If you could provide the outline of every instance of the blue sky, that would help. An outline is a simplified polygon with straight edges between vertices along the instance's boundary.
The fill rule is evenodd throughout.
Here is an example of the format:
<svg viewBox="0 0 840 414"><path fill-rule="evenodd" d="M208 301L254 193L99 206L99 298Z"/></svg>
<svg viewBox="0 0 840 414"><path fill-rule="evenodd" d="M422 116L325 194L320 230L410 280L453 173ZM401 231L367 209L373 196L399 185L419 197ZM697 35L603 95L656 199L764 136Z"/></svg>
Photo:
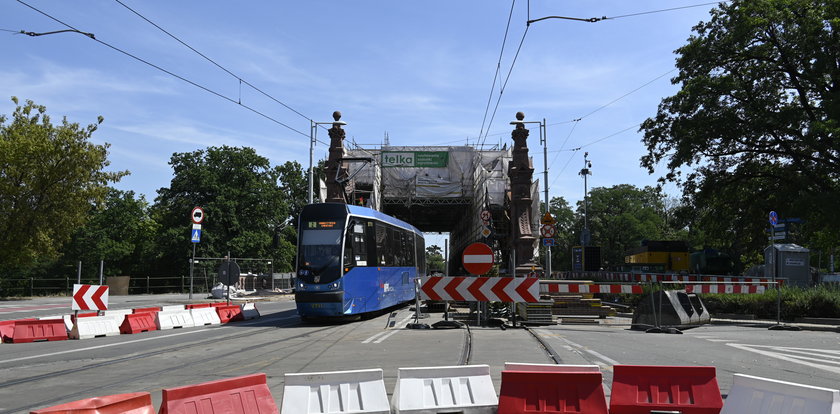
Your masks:
<svg viewBox="0 0 840 414"><path fill-rule="evenodd" d="M3 0L0 6L0 114L13 111L12 95L46 105L51 115L88 125L101 114L106 120L94 136L95 143L110 142L111 169L132 172L115 187L145 195L151 202L159 188L168 186L173 173L167 164L172 154L220 145L251 146L276 165L294 159L308 166L309 120L327 121L334 110L342 110L348 137L365 147L381 144L386 131L392 145L459 145L478 141L512 1L260 1L251 2L130 0L121 1L248 82L305 115L300 116L255 91L152 26L114 0L57 1L23 0L81 31L262 112L300 132L285 127L73 32L32 38L9 31L47 32L67 28L15 0ZM673 51L685 43L694 25L707 18L711 5L588 23L554 19L534 23L529 28L489 132L487 142L511 143L509 122L517 111L525 111L527 121L547 119L550 196L563 196L573 204L582 198L583 182L577 174L583 164L583 151L557 151L584 146L593 164L590 187L628 183L640 186L655 184L656 179L638 166L644 151L636 125L655 113L659 100L677 91L669 82L675 71L598 111L592 112L675 68ZM500 72L504 80L526 27L528 7L532 18L554 15L585 18L623 15L700 4L702 0L634 0L576 1L518 0L515 5ZM535 127L529 143L539 179L545 167ZM326 158L327 146L318 144L316 158ZM497 85L490 106L491 115L498 95ZM567 122L586 115L580 122Z"/></svg>

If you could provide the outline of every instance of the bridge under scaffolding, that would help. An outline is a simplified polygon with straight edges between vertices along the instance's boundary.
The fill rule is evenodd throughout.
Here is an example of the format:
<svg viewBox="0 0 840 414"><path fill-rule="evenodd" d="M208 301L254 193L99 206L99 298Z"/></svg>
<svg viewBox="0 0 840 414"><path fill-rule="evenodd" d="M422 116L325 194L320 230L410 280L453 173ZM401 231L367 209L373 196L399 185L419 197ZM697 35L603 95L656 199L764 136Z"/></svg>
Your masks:
<svg viewBox="0 0 840 414"><path fill-rule="evenodd" d="M516 234L527 234L533 253L532 257L536 257L540 195L538 182L531 182L529 177L524 190L517 193L526 193L530 183L530 194L522 194L523 198L530 196L530 207L524 224L522 214L517 212L516 229L512 228L511 212L513 204L509 173L515 150L507 147L486 150L468 146L384 146L377 148L344 148L342 144L341 168L328 169L327 182L332 180L342 185L347 203L362 204L409 222L424 232L448 232L450 236L450 251L448 275L465 274L461 261L461 251L472 242L486 242L498 253L496 259L501 274L510 274L513 266ZM532 172L532 164L525 147L525 159ZM484 210L490 213L490 220L481 219ZM335 177L329 177L330 171L335 171Z"/></svg>

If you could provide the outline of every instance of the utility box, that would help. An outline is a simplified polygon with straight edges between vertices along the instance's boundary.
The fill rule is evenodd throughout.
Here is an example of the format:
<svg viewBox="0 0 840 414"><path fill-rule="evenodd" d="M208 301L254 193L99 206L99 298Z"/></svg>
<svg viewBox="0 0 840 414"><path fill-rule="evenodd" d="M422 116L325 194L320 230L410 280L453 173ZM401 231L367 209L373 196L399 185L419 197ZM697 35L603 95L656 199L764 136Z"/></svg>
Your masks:
<svg viewBox="0 0 840 414"><path fill-rule="evenodd" d="M765 277L774 278L782 278L787 279L790 285L799 286L810 286L812 282L810 268L810 260L809 249L795 244L775 244L764 249L765 262Z"/></svg>

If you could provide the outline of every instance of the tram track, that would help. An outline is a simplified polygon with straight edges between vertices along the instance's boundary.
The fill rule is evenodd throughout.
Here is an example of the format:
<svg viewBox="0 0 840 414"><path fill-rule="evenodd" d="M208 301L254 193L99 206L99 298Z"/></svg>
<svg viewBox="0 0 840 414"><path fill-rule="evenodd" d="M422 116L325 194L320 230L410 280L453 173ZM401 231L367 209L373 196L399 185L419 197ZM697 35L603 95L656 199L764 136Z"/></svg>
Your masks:
<svg viewBox="0 0 840 414"><path fill-rule="evenodd" d="M296 321L257 330L197 340L191 343L171 346L137 354L83 366L8 381L0 382L0 389L53 379L77 376L80 372L109 367L115 367L120 364L152 358L158 358L167 354L180 354L192 351L218 341L230 341L250 338L282 328L297 325ZM329 345L320 353L310 358L302 369L309 365L352 332L353 328L346 325L333 325L270 341L262 341L240 348L239 352L247 352L265 347L269 344L273 345L268 353L277 352L278 345L318 334L317 342L323 341L328 338L332 338ZM128 376L115 382L109 382L109 387L139 382L148 378L159 378L171 373L189 369L194 365L196 361L189 361L149 372ZM81 394L86 395L101 392L101 385L82 390L77 390L70 394L65 394L23 406L7 409L11 412L24 412L72 399ZM301 353L311 348L311 344L306 342L292 348L286 348L282 358L276 358L267 363L263 362L258 366L250 365L249 370L261 370L282 360L292 358L299 358ZM230 373L230 366L243 367L240 361L235 360L227 363L216 372L220 374ZM343 329L348 331L338 337L335 332Z"/></svg>

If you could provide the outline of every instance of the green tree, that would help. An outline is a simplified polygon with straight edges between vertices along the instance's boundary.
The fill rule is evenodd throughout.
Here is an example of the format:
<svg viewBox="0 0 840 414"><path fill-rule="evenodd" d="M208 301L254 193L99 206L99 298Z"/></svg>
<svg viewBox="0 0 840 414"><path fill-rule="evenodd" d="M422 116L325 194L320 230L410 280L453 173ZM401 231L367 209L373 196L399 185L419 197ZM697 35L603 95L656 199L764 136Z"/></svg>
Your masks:
<svg viewBox="0 0 840 414"><path fill-rule="evenodd" d="M596 187L589 192L588 224L591 234L591 245L602 247L602 263L610 266L624 263L625 252L632 247L639 246L643 239L656 240L663 238L665 227L663 197L657 189L650 187L640 189L627 183L610 187ZM583 227L583 200L578 205L578 217L577 228L579 232ZM577 241L581 233L577 233Z"/></svg>
<svg viewBox="0 0 840 414"><path fill-rule="evenodd" d="M555 227L556 231L555 244L551 251L552 261L552 272L566 271L571 270L571 247L579 244L575 240L575 228L576 217L574 212L567 201L562 197L552 197L549 204L550 211L556 222ZM544 247L540 247L538 260L540 264L544 266L545 261L544 257L546 249ZM541 213L544 213L544 204L541 204Z"/></svg>
<svg viewBox="0 0 840 414"><path fill-rule="evenodd" d="M445 261L440 247L436 245L426 246L426 264L427 270L430 274L435 271L446 272L445 268L444 270Z"/></svg>
<svg viewBox="0 0 840 414"><path fill-rule="evenodd" d="M696 26L687 44L676 51L679 74L671 81L681 88L675 95L662 100L655 117L646 120L641 127L648 153L642 159L642 165L652 173L663 163L666 171L661 180L671 180L681 185L687 206L696 211L692 232L704 242L725 243L733 257L754 257L765 243L767 211L776 210L788 217L801 217L812 223L803 236L812 239L827 250L840 244L840 232L824 232L826 228L840 228L840 217L835 213L840 202L840 85L840 2L829 0L737 0L722 4L712 11L711 19Z"/></svg>
<svg viewBox="0 0 840 414"><path fill-rule="evenodd" d="M22 107L16 97L11 99L17 106L8 125L5 116L0 115L0 264L5 268L25 269L37 263L54 259L75 230L85 225L91 205L100 205L108 191L108 183L117 181L129 172L109 172L104 170L109 164L107 157L109 144L96 145L90 142L91 136L103 119L99 116L97 123L83 127L64 118L59 126L53 124L44 107L28 100Z"/></svg>
<svg viewBox="0 0 840 414"><path fill-rule="evenodd" d="M165 270L186 273L191 250L190 238L191 224L188 213L197 205L204 209L206 217L203 223L201 241L197 247L197 256L221 257L230 252L234 257L273 258L275 271L290 271L293 267L295 247L284 237L275 237L279 229L293 232L288 224L290 220L290 205L295 194L287 194L278 182L282 174L280 167L271 167L268 159L257 154L254 149L223 146L172 155L170 163L175 173L169 187L159 189L152 215L161 226L156 243L161 254L159 272Z"/></svg>
<svg viewBox="0 0 840 414"><path fill-rule="evenodd" d="M70 243L64 247L63 263L72 265L82 260L85 274L94 274L98 273L100 259L105 261L104 271L106 275L140 275L151 258L151 242L157 227L149 215L149 205L143 196L135 198L135 192L110 189L103 204L99 206L92 206L92 212L86 225L75 232Z"/></svg>

